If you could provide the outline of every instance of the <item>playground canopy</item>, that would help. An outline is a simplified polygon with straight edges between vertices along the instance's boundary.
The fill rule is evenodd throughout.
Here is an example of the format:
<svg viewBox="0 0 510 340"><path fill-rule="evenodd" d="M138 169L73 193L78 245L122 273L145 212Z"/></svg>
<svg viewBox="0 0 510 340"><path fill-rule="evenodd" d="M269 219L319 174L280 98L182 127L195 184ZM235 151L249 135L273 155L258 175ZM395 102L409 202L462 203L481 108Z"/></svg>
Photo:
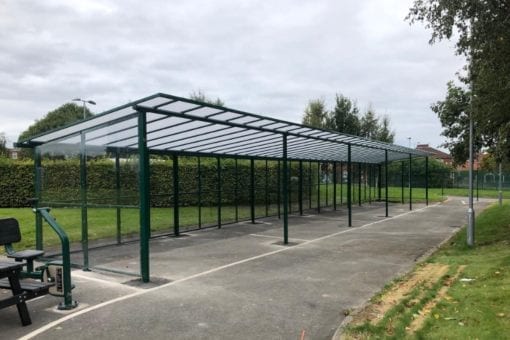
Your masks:
<svg viewBox="0 0 510 340"><path fill-rule="evenodd" d="M138 155L139 167L141 274L144 281L149 281L149 257L150 215L149 155L173 155L227 157L274 160L282 161L282 176L284 243L288 243L288 213L286 209L288 173L287 161L345 162L349 163L386 164L392 161L417 157L427 157L426 152L328 130L311 127L266 116L259 115L157 92L157 94L137 100L65 127L44 133L19 142L17 146L35 148L36 168L40 166L40 153L42 148L68 154L78 155L85 165L87 155L112 153L119 150ZM40 187L36 177L36 194ZM349 219L351 213L349 205Z"/></svg>

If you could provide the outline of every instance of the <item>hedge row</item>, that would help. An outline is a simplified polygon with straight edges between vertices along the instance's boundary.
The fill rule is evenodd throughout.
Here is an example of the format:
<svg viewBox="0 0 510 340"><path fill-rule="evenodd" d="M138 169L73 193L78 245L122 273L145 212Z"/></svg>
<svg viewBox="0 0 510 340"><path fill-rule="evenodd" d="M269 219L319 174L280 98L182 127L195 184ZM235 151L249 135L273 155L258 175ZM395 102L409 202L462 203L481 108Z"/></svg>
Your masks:
<svg viewBox="0 0 510 340"><path fill-rule="evenodd" d="M201 159L200 171L196 161L190 161L182 156L179 160L179 204L184 206L189 205L216 205L220 196L217 189L221 188L221 204L250 204L250 161L238 160L237 171L233 159L222 159L220 165L221 181L218 183L218 167L215 159ZM138 186L138 164L136 160L123 160L120 165L120 172L118 184L114 162L109 159L100 159L87 161L87 200L90 204L113 205L137 205L139 197ZM74 160L61 160L43 161L39 174L42 179L41 198L43 203L60 203L70 205L81 203L80 178L80 161ZM33 182L34 172L33 162L2 160L0 164L0 207L25 207L29 205L26 199L34 196ZM151 205L155 207L173 206L173 164L171 160L152 160L150 169ZM278 164L274 161L268 161L267 169L265 161L255 161L255 203L276 202L278 194ZM291 176L298 176L297 163L291 167ZM308 167L304 171L304 184L308 185ZM297 191L297 181L291 181L291 190ZM317 177L315 168L312 183L316 183ZM199 183L201 192L199 196Z"/></svg>

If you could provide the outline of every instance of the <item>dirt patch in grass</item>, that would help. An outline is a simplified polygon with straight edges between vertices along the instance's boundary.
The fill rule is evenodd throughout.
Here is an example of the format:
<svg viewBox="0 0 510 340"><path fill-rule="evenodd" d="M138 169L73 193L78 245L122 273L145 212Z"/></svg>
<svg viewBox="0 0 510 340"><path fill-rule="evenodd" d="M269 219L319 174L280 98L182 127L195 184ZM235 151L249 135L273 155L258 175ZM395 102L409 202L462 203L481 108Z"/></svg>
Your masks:
<svg viewBox="0 0 510 340"><path fill-rule="evenodd" d="M425 305L419 312L411 323L406 329L407 333L413 333L420 329L428 316L440 300L445 299L449 288L455 282L466 266L464 265L460 265L457 270L454 276L452 276L446 279L443 285L439 290L434 298Z"/></svg>
<svg viewBox="0 0 510 340"><path fill-rule="evenodd" d="M384 316L384 314L396 305L413 291L418 286L423 285L430 288L442 277L448 272L449 266L447 265L435 263L426 263L408 276L394 285L388 290L384 292L380 296L375 298L376 301L368 305L352 316L351 325L360 325L366 322L376 325Z"/></svg>

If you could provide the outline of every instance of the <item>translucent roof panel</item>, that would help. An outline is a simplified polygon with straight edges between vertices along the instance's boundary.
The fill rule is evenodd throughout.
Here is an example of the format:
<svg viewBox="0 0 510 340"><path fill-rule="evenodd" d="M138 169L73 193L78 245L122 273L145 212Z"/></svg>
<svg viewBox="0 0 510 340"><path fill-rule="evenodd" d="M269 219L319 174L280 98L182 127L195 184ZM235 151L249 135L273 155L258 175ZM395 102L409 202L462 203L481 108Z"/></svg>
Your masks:
<svg viewBox="0 0 510 340"><path fill-rule="evenodd" d="M404 147L299 124L179 97L159 93L121 106L63 128L45 133L19 143L19 146L32 147L65 139L78 143L81 139L78 134L85 133L87 144L134 149L138 148L139 119L140 115L146 115L147 147L155 152L174 152L209 155L224 155L250 157L259 157L277 159L283 157L283 139L287 137L287 158L298 160L347 161L348 145L351 145L351 161L356 162L380 163L385 161L385 150L388 151L388 160L393 160L427 156L424 152Z"/></svg>

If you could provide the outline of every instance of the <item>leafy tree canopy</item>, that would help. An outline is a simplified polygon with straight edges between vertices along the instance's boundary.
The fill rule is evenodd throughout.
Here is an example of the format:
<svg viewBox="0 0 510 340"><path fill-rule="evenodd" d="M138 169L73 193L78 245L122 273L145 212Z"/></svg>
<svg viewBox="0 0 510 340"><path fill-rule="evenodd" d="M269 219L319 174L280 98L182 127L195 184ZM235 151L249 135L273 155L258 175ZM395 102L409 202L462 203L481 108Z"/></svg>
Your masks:
<svg viewBox="0 0 510 340"><path fill-rule="evenodd" d="M340 94L337 94L335 98L335 106L333 110L330 114L327 120L327 127L333 130L343 133L354 135L360 135L360 129L359 110L356 103L347 97Z"/></svg>
<svg viewBox="0 0 510 340"><path fill-rule="evenodd" d="M333 130L341 133L364 137L390 143L394 142L394 133L390 128L390 119L386 116L380 120L376 115L375 111L370 107L360 119L359 112L356 102L338 93L335 98L335 106L332 111L328 111L325 106L324 100L318 99L309 101L302 120L303 124L315 127Z"/></svg>
<svg viewBox="0 0 510 340"><path fill-rule="evenodd" d="M8 155L7 144L7 140L4 132L0 132L0 158L9 156Z"/></svg>
<svg viewBox="0 0 510 340"><path fill-rule="evenodd" d="M20 141L37 135L72 123L83 119L84 115L88 118L93 115L87 107L80 106L74 103L67 103L52 111L48 112L45 116L28 127L29 128L21 133L18 139Z"/></svg>
<svg viewBox="0 0 510 340"><path fill-rule="evenodd" d="M322 128L326 128L328 123L328 113L325 108L325 104L323 99L317 99L315 100L310 100L306 108L305 107L305 112L302 120L303 124L315 127Z"/></svg>
<svg viewBox="0 0 510 340"><path fill-rule="evenodd" d="M202 90L197 90L199 91L193 91L190 95L190 99L201 102L214 105L221 106L225 106L225 105L224 101L219 98L214 99L208 98Z"/></svg>
<svg viewBox="0 0 510 340"><path fill-rule="evenodd" d="M456 38L456 50L457 54L466 56L468 64L465 69L468 73L459 77L469 90L464 90L468 95L467 100L468 104L464 105L464 112L472 112L477 133L483 146L490 147L493 152L497 152L500 159L505 155L510 155L510 57L510 0L490 0L484 1L462 0L415 0L407 17L410 23L423 22L432 32L430 43L446 39ZM464 117L459 116L463 123L457 123L448 118L443 125L445 129L444 133L449 139L448 145L455 159L461 160L467 158ZM449 85L444 106L438 108L444 110L453 109L448 103L452 104L454 94L449 91L458 91Z"/></svg>

